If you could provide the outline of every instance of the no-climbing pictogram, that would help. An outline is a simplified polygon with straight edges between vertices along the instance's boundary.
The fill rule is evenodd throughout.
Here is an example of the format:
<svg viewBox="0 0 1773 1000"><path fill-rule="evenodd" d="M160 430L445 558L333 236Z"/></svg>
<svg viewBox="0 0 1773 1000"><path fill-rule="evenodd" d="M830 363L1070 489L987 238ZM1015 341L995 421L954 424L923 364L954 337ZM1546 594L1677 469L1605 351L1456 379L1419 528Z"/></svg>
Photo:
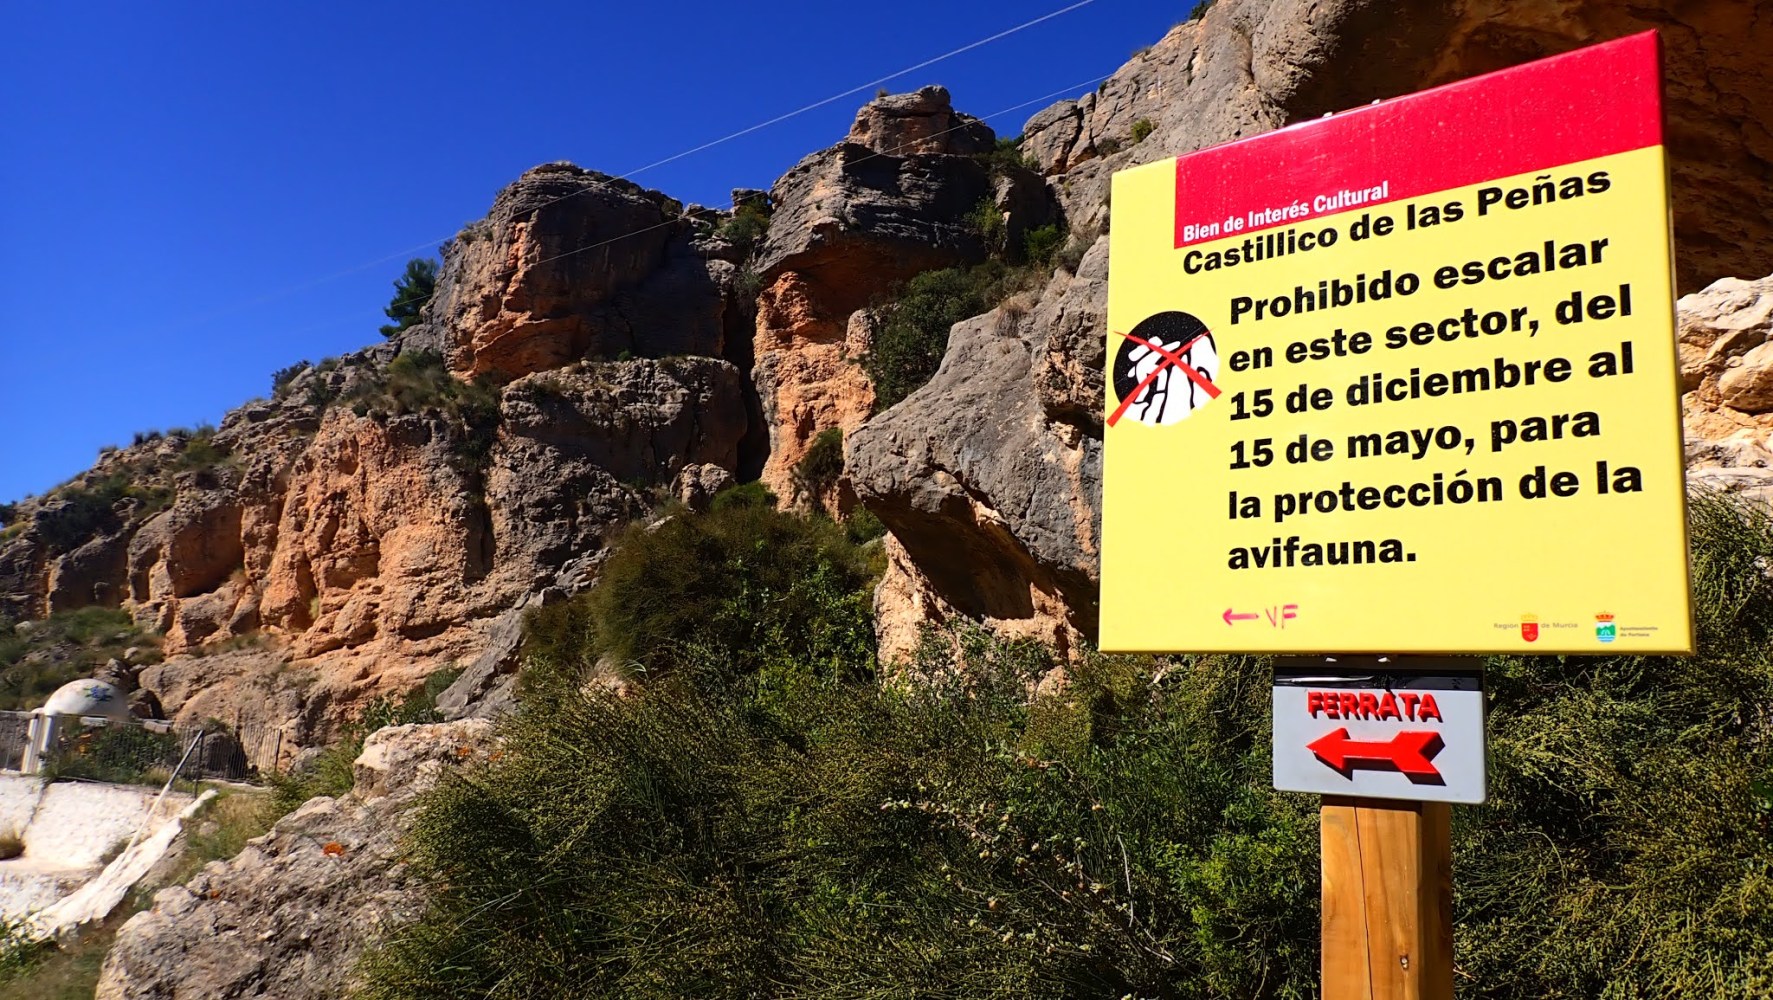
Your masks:
<svg viewBox="0 0 1773 1000"><path fill-rule="evenodd" d="M1126 415L1140 423L1160 425L1178 422L1221 394L1213 379L1219 368L1215 340L1205 324L1192 315L1181 311L1166 311L1152 315L1136 325L1130 333L1116 335L1122 338L1111 369L1113 389L1120 403L1106 420L1111 427Z"/></svg>

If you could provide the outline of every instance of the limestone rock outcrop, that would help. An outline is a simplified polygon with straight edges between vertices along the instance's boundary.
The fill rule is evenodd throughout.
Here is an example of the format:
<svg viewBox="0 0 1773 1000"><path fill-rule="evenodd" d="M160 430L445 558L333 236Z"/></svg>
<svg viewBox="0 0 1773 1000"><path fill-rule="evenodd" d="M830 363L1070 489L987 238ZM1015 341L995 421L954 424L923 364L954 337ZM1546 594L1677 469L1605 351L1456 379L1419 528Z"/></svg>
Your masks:
<svg viewBox="0 0 1773 1000"><path fill-rule="evenodd" d="M849 336L853 314L877 302L900 283L923 271L981 261L989 250L974 219L981 207L1008 215L1007 222L1016 233L1053 218L1052 202L1031 174L1023 184L1003 184L976 154L990 151L995 137L986 125L952 110L946 90L930 86L914 93L877 98L861 110L848 141L805 158L780 179L770 192L775 214L753 266L763 283L757 306L753 375L770 435L770 455L762 473L765 484L787 501L797 496L792 471L821 430L855 428L872 413L875 395Z"/></svg>
<svg viewBox="0 0 1773 1000"><path fill-rule="evenodd" d="M389 341L288 376L273 399L254 401L229 414L218 431L145 436L49 496L20 504L0 540L0 613L32 617L91 604L125 605L142 626L164 633L167 658L142 681L179 722L218 718L240 727L253 764L268 766L332 737L338 726L375 697L397 697L439 670L465 667L508 638L511 612L544 591L575 592L589 585L607 535L648 509L687 467L711 485L760 465L758 404L748 383L753 307L733 286L732 248L703 217L685 215L665 196L564 164L533 169L500 194L491 214L449 244L427 320ZM739 365L719 356L732 346Z"/></svg>
<svg viewBox="0 0 1773 1000"><path fill-rule="evenodd" d="M1680 358L1686 451L1691 481L1773 500L1773 362L1773 276L1756 280L1722 279L1700 291L1683 297L1678 304Z"/></svg>
<svg viewBox="0 0 1773 1000"><path fill-rule="evenodd" d="M941 154L969 155L990 152L995 142L994 132L978 119L953 111L949 92L941 86L926 86L914 92L880 97L868 103L860 110L848 136L848 142L890 155L903 156Z"/></svg>
<svg viewBox="0 0 1773 1000"><path fill-rule="evenodd" d="M96 994L97 1000L228 1000L256 996L292 1000L329 1000L347 994L358 956L379 934L417 917L425 904L405 864L401 837L412 821L412 798L434 786L445 769L484 761L494 750L490 724L482 719L442 724L394 727L372 734L356 762L354 789L342 798L316 797L283 819L232 860L213 862L188 883L158 891L152 907L125 923L106 959Z"/></svg>
<svg viewBox="0 0 1773 1000"><path fill-rule="evenodd" d="M1063 651L1095 632L1098 522L1096 502L1101 480L1101 335L1106 300L1107 242L1101 239L1085 256L1075 277L1062 271L1035 302L1017 300L954 327L942 367L928 385L856 430L845 443L850 482L863 504L885 523L909 560L891 559L880 592L904 598L876 600L886 659L905 653L915 623L894 618L945 608L992 624L1000 632L1041 638Z"/></svg>
<svg viewBox="0 0 1773 1000"><path fill-rule="evenodd" d="M629 182L567 164L550 164L532 169L498 194L489 217L464 229L451 244L427 315L452 369L470 377L490 372L518 376L560 367L585 357L697 355L720 356L730 328L741 312L732 295L733 265L696 248L697 228L674 201Z"/></svg>

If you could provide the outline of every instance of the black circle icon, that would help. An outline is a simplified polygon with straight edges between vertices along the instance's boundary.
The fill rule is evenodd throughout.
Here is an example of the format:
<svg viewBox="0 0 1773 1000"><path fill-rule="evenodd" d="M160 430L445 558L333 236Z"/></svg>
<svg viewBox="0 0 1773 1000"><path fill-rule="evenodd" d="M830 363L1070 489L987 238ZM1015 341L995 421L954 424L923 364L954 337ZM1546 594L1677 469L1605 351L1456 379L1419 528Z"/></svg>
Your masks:
<svg viewBox="0 0 1773 1000"><path fill-rule="evenodd" d="M1157 313L1142 321L1123 337L1110 371L1114 392L1121 405L1116 414L1147 424L1158 425L1174 423L1184 419L1219 394L1212 382L1219 372L1216 344L1206 325L1189 313L1174 310Z"/></svg>

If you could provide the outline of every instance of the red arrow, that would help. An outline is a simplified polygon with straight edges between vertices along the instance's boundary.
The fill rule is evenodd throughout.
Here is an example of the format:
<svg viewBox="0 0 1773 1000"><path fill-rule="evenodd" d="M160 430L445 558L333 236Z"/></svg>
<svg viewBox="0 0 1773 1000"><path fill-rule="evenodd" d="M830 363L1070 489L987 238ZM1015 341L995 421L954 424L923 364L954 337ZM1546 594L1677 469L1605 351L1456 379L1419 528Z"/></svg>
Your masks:
<svg viewBox="0 0 1773 1000"><path fill-rule="evenodd" d="M1230 627L1235 621L1246 620L1255 620L1261 616L1257 613L1234 613L1232 609L1228 607L1223 614L1223 618L1226 624Z"/></svg>
<svg viewBox="0 0 1773 1000"><path fill-rule="evenodd" d="M1441 776L1430 760L1445 746L1440 734L1432 731L1400 732L1385 742L1366 742L1350 740L1347 728L1339 728L1307 745L1309 749L1321 760L1334 769L1345 773L1356 767L1395 770L1409 776L1439 780Z"/></svg>

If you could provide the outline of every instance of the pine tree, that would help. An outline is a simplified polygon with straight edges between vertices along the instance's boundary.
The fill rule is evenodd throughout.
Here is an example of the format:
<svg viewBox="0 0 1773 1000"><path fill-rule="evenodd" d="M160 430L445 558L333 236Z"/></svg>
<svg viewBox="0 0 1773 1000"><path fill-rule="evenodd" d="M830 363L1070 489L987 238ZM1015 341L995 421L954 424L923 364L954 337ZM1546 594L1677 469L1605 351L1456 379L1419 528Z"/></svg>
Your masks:
<svg viewBox="0 0 1773 1000"><path fill-rule="evenodd" d="M421 318L421 312L434 293L438 262L428 258L414 258L407 263L404 274L394 282L395 295L383 312L396 323L380 326L380 332L385 337L392 337L418 323Z"/></svg>

